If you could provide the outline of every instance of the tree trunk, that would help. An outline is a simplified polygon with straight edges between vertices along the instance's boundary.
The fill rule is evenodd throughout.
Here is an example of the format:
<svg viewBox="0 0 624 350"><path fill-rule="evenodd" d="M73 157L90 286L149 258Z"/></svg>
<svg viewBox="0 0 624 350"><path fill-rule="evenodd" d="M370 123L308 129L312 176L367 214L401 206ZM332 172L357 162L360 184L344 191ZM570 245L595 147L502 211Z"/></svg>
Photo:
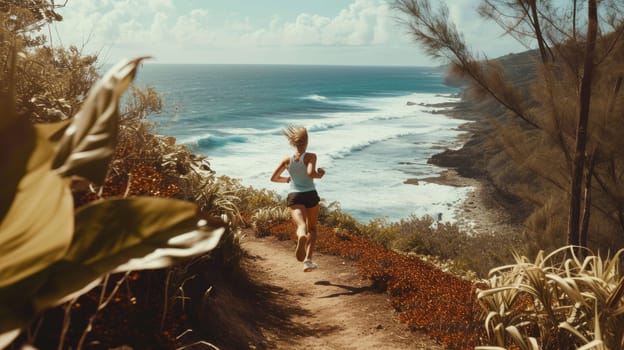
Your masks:
<svg viewBox="0 0 624 350"><path fill-rule="evenodd" d="M573 170L570 193L570 200L568 224L567 241L568 245L580 245L580 220L582 196L582 183L585 164L585 155L587 139L587 129L590 107L593 72L594 65L593 61L597 34L597 7L596 0L588 0L588 26L583 75L580 91L580 106L576 137L576 144L574 158Z"/></svg>
<svg viewBox="0 0 624 350"><path fill-rule="evenodd" d="M589 223L591 210L591 186L594 168L596 160L597 149L595 147L589 157L588 171L586 175L585 184L584 204L583 213L581 224L581 228L579 236L579 245L583 247L587 247L587 235L589 227Z"/></svg>
<svg viewBox="0 0 624 350"><path fill-rule="evenodd" d="M573 1L572 24L572 34L574 42L575 44L577 40L576 20L577 4L577 0L575 0Z"/></svg>

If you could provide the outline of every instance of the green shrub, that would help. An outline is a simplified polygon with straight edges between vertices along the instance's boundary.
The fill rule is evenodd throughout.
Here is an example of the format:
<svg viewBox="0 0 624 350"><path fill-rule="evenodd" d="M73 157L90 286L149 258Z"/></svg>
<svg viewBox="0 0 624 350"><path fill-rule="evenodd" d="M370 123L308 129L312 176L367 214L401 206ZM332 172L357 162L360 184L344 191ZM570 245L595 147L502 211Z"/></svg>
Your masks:
<svg viewBox="0 0 624 350"><path fill-rule="evenodd" d="M371 220L368 224L361 226L361 234L370 239L376 242L381 244L387 248L391 247L396 240L400 232L401 228L399 224L390 222L384 218L378 218Z"/></svg>
<svg viewBox="0 0 624 350"><path fill-rule="evenodd" d="M272 206L274 207L258 208L252 216L252 224L257 236L262 237L269 236L271 233L270 228L274 225L287 221L291 218L290 209L285 206Z"/></svg>
<svg viewBox="0 0 624 350"><path fill-rule="evenodd" d="M328 204L321 200L319 214L319 221L324 224L339 230L344 230L355 233L359 233L362 225L352 216L343 211L339 203L335 201Z"/></svg>
<svg viewBox="0 0 624 350"><path fill-rule="evenodd" d="M247 226L253 221L252 216L258 208L272 207L280 204L283 200L276 192L265 189L256 189L252 187L242 185L240 179L231 178L227 176L218 176L210 186L212 189L205 192L218 194L215 198L227 199L227 205L223 202L215 204L232 210L236 212L236 218L238 219L235 223L236 225Z"/></svg>
<svg viewBox="0 0 624 350"><path fill-rule="evenodd" d="M435 222L430 216L418 217L414 215L395 223L381 219L373 220L368 225L360 225L360 230L362 234L387 247L406 253L414 253L427 259L445 264L448 269L460 274L466 274L471 275L473 270L478 276L485 277L491 268L511 262L510 254L513 249L524 252L524 238L515 233L503 233L469 234L461 230L456 224Z"/></svg>

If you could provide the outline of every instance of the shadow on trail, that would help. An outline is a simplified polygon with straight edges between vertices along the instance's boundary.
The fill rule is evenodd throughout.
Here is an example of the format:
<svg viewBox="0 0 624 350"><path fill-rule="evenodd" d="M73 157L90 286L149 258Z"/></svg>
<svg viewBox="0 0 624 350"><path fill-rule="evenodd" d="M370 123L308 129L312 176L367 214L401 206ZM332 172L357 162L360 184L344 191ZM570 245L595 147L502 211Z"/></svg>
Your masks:
<svg viewBox="0 0 624 350"><path fill-rule="evenodd" d="M308 317L313 315L310 311L299 306L292 301L293 295L286 289L272 285L263 284L257 286L257 292L260 297L258 308L260 313L258 323L262 324L263 328L270 329L278 332L280 338L303 337L307 337L311 336L320 337L332 333L340 328L336 326L321 326L293 320L297 317Z"/></svg>
<svg viewBox="0 0 624 350"><path fill-rule="evenodd" d="M347 290L346 292L336 293L327 295L320 298L331 298L346 295L344 296L352 295L356 295L368 291L376 291L373 285L361 287L356 287L345 285L332 283L329 281L321 280L323 281L318 281L313 284L318 285L337 287Z"/></svg>
<svg viewBox="0 0 624 350"><path fill-rule="evenodd" d="M240 263L242 268L235 271L216 271L212 269L204 270L203 274L209 282L203 288L212 287L210 295L204 298L202 305L197 305L199 315L197 322L202 334L210 333L215 344L223 349L250 349L265 350L274 349L280 340L310 337L321 337L339 330L337 326L324 326L307 322L305 318L313 316L309 310L303 308L294 301L298 296L294 295L287 289L265 282L261 274L254 270L263 258L244 253ZM269 330L269 338L264 330ZM252 271L251 275L245 271Z"/></svg>

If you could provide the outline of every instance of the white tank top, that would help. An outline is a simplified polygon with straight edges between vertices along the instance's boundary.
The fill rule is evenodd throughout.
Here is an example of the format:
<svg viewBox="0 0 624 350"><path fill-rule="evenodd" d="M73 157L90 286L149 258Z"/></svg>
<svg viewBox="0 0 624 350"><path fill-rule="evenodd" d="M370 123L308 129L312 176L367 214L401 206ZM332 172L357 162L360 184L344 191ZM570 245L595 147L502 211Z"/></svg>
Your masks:
<svg viewBox="0 0 624 350"><path fill-rule="evenodd" d="M307 167L304 161L305 156L306 152L302 153L297 161L295 159L295 155L291 156L288 168L289 173L291 178L290 187L290 192L306 192L315 190L315 186L312 178L307 173Z"/></svg>

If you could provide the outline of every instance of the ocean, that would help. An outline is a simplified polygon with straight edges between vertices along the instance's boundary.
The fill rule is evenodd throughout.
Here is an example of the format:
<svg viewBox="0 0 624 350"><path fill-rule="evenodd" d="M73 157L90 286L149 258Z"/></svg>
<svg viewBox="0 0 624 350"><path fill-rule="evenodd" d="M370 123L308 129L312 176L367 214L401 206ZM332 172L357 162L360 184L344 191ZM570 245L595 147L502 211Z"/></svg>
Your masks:
<svg viewBox="0 0 624 350"><path fill-rule="evenodd" d="M291 65L181 65L145 64L140 68L136 81L138 86L151 85L162 95L165 107L163 112L150 118L157 124L157 133L174 137L194 152L207 156L212 168L218 174L240 179L243 185L272 190L285 197L289 185L269 182L269 178L280 161L294 151L280 131L288 125L307 126L309 133L309 151L317 153L317 164L327 171L321 180L315 180L318 192L325 203L337 202L343 210L364 223L376 218L398 221L411 215L437 217L441 213L443 221L454 222L456 210L471 188L447 186L420 181L417 185L403 183L409 179L420 179L435 176L445 169L426 163L430 157L446 148L460 148L458 126L466 122L431 111L443 109L426 105L457 101L457 89L444 85L444 73L435 68L419 67L303 66Z"/></svg>

